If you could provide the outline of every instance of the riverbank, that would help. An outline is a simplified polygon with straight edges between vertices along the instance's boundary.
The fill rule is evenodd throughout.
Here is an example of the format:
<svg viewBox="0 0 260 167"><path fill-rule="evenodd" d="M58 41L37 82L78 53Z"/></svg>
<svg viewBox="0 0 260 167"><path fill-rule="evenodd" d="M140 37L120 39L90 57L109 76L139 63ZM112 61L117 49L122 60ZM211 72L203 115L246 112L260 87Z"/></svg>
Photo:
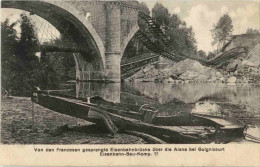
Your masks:
<svg viewBox="0 0 260 167"><path fill-rule="evenodd" d="M98 129L95 125L90 122L68 116L58 113L43 107L37 104L33 104L34 112L32 110L32 103L29 97L2 97L1 102L1 143L6 144L141 144L146 143L143 139L138 137L126 134L122 134L118 133L113 137L107 133Z"/></svg>
<svg viewBox="0 0 260 167"><path fill-rule="evenodd" d="M254 73L250 74L247 69L235 71L236 72L228 72L222 69L216 69L208 67L202 65L198 62L194 60L186 59L186 60L176 63L167 64L163 65L158 64L152 65L147 66L138 71L137 73L123 81L128 82L157 82L178 84L193 83L216 83L237 84L250 84L259 85L260 82L258 73Z"/></svg>
<svg viewBox="0 0 260 167"><path fill-rule="evenodd" d="M34 103L34 112L32 112L32 103L28 97L2 97L1 120L1 142L4 144L146 144L151 143L141 136L137 137L132 134L126 134L118 133L113 137L104 130L100 129L90 122L64 115L45 108ZM137 95L132 99L129 97L122 96L121 103L143 103L142 98L146 96L151 100L158 101L153 105L160 110L162 115L167 115L176 114L182 112L190 112L194 107L194 101L207 101L218 105L222 108L224 113L241 121L248 125L247 134L260 138L259 110L255 110L254 107L258 108L258 105L251 101L245 100L246 98L241 95L240 92L247 92L251 100L256 100L257 103L259 98L256 90L250 91L244 89L239 92L230 92L227 88L222 91L212 92L208 95L204 94L197 94L203 90L209 93L209 89L204 85L201 86L205 89L199 88L197 92L197 89L194 85L190 85L194 94L177 91L177 87L170 89L166 89L162 87L155 87L150 84L149 87L153 90L159 91L163 90L163 92L152 92L140 85L137 85L141 92L140 99L136 99ZM239 143L247 143L251 141L250 137L245 140L241 139L235 140L232 142ZM223 96L224 92L228 93L231 96ZM184 89L188 91L191 89L185 87ZM251 92L257 93L256 97ZM209 88L213 89L212 85L209 85ZM187 99L192 98L196 99Z"/></svg>

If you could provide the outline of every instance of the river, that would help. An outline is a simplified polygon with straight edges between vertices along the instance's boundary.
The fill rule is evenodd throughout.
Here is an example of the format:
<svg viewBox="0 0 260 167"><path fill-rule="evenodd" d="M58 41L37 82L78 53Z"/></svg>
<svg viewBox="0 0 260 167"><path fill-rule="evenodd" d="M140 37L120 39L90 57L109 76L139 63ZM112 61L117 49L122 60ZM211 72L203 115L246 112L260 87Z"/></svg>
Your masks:
<svg viewBox="0 0 260 167"><path fill-rule="evenodd" d="M199 101L209 100L213 102L228 102L237 105L244 105L249 107L257 113L254 114L260 115L260 86L248 85L230 85L219 83L188 84L176 84L156 83L152 82L122 83L108 83L86 82L76 82L71 84L74 91L71 92L74 96L84 98L95 96L100 96L106 100L111 102L122 103L145 104L147 103L153 105L164 105L168 103L175 102L181 102L185 104L195 103Z"/></svg>

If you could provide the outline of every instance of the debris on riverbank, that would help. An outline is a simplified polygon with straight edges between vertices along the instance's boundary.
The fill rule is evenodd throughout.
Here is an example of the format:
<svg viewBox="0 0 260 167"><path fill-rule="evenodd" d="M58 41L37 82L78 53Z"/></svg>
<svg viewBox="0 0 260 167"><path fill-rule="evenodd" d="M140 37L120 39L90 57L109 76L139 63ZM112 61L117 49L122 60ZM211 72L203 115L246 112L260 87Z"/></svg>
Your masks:
<svg viewBox="0 0 260 167"><path fill-rule="evenodd" d="M231 59L221 63L216 66L208 67L201 64L195 60L187 59L176 63L172 62L167 62L170 64L164 66L156 65L150 65L140 70L135 74L124 80L130 82L152 82L179 83L220 83L234 84L239 83L246 84L250 83L259 84L260 82L260 56L259 58L260 50L260 35L240 34L242 35L234 35L231 41L224 46L214 59L219 56L225 57L229 57L235 54L235 57ZM242 52L238 50L243 50Z"/></svg>
<svg viewBox="0 0 260 167"><path fill-rule="evenodd" d="M34 113L32 110L32 103L30 98L24 97L2 97L1 108L1 143L6 144L139 144L146 143L143 139L132 135L124 134L119 133L112 137L107 133L98 129L98 127L91 123L86 121L61 114L45 108L39 105L34 104Z"/></svg>
<svg viewBox="0 0 260 167"><path fill-rule="evenodd" d="M177 63L170 64L166 66L162 67L157 67L157 65L150 65L140 70L136 74L124 80L127 82L156 82L173 83L177 84L182 83L217 83L238 84L249 84L253 83L255 84L259 84L259 67L250 67L247 65L236 66L237 70L234 72L225 70L227 69L216 69L208 67L202 65L198 62L194 60L187 59ZM248 61L243 61L243 63L251 63ZM231 68L230 65L226 68Z"/></svg>
<svg viewBox="0 0 260 167"><path fill-rule="evenodd" d="M166 66L162 67L156 67L156 65L151 65L144 68L126 80L126 81L141 82L145 82L154 81L170 83L183 83L198 82L219 81L224 81L222 74L218 71L209 67L207 67L202 65L198 62L194 60L188 59L185 60L177 63L170 64Z"/></svg>

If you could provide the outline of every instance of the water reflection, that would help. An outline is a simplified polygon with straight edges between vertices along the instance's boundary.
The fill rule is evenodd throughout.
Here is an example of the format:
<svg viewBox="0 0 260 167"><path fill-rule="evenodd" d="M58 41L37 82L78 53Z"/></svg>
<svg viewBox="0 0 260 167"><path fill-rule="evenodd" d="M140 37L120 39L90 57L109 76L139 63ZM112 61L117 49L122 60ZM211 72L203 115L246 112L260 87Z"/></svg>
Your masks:
<svg viewBox="0 0 260 167"><path fill-rule="evenodd" d="M89 82L76 82L76 97L79 98L84 98L96 96L99 96L108 101L116 103L120 103L120 98L121 84L119 83L107 83Z"/></svg>
<svg viewBox="0 0 260 167"><path fill-rule="evenodd" d="M258 86L244 85L246 86L240 85L236 85L232 86L224 84L213 84L215 83L209 84L182 84L178 85L174 84L152 83L147 83L141 82L143 83L124 83L122 87L128 87L125 91L129 90L129 87L134 90L140 92L141 96L146 96L153 99L157 100L159 103L164 104L176 99L185 103L194 103L198 101L203 100L209 99L216 102L221 101L230 102L236 104L241 104L248 105L255 108L259 111L260 107L260 87Z"/></svg>
<svg viewBox="0 0 260 167"><path fill-rule="evenodd" d="M150 104L158 108L162 112L169 112L173 113L182 112L190 112L196 102L200 101L209 100L213 102L228 102L233 104L244 105L248 106L252 108L259 114L260 104L259 105L260 97L260 87L247 85L248 86L231 86L224 84L182 84L178 85L174 84L154 83L148 83L143 82L137 83L107 83L85 82L76 82L76 97L85 98L95 96L100 96L106 100L111 102L122 103L134 104L139 105L146 104Z"/></svg>

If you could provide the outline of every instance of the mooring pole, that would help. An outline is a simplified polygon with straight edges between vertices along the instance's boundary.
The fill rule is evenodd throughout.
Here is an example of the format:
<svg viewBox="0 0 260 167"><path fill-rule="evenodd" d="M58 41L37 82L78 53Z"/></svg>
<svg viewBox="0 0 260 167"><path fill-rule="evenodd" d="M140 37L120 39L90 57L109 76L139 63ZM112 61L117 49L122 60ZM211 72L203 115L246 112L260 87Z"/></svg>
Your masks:
<svg viewBox="0 0 260 167"><path fill-rule="evenodd" d="M34 124L35 126L34 121L35 123L34 116L34 102L32 100L32 117L33 125L33 129L35 129Z"/></svg>

